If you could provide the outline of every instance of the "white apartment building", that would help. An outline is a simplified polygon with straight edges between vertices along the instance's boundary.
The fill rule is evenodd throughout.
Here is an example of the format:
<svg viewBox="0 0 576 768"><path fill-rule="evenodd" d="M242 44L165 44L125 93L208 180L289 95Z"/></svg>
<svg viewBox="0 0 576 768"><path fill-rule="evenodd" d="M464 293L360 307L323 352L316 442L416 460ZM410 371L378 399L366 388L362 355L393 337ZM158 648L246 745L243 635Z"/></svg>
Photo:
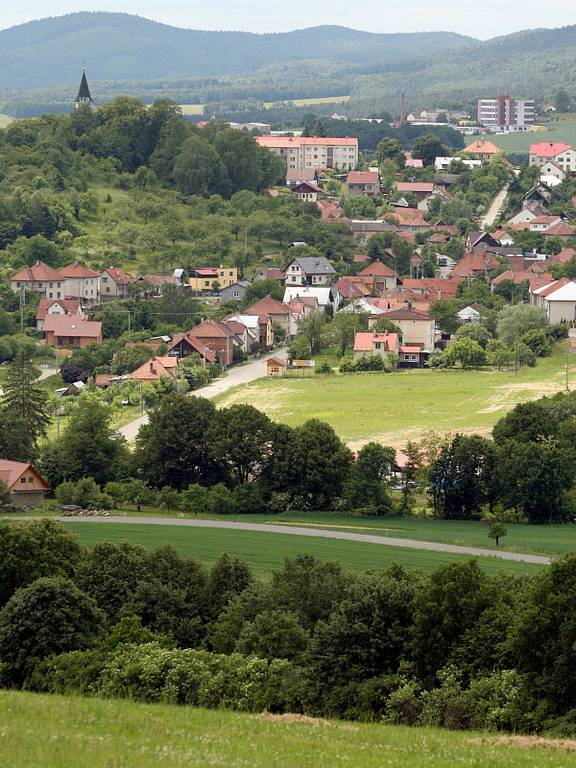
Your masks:
<svg viewBox="0 0 576 768"><path fill-rule="evenodd" d="M260 136L255 138L259 144L277 153L286 160L288 170L311 168L322 170L327 169L353 170L358 162L358 138L299 137Z"/></svg>
<svg viewBox="0 0 576 768"><path fill-rule="evenodd" d="M569 144L554 142L541 142L536 144L532 144L530 148L530 165L539 165L542 173L551 174L551 163L555 166L562 172L576 172L576 150Z"/></svg>
<svg viewBox="0 0 576 768"><path fill-rule="evenodd" d="M535 123L535 101L531 99L514 99L503 94L494 98L484 99L478 99L477 106L477 113L478 123L493 131L527 131Z"/></svg>

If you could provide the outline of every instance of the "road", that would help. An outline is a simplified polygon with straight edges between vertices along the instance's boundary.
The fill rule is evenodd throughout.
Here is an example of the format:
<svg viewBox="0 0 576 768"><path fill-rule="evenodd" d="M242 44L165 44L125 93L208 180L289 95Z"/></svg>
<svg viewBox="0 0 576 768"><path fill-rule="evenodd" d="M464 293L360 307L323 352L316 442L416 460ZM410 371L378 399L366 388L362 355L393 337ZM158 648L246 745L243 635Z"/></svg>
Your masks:
<svg viewBox="0 0 576 768"><path fill-rule="evenodd" d="M214 380L206 386L193 391L191 395L210 398L218 396L239 385L246 384L267 375L266 362L269 358L274 357L285 360L287 356L287 350L279 349L258 359L245 364L230 368L225 376ZM148 415L144 414L117 430L122 435L129 441L134 440L140 427L148 422Z"/></svg>
<svg viewBox="0 0 576 768"><path fill-rule="evenodd" d="M508 185L505 185L495 197L485 215L480 219L480 226L481 230L494 224L500 213L505 202L508 190Z"/></svg>
<svg viewBox="0 0 576 768"><path fill-rule="evenodd" d="M323 538L365 543L463 555L468 556L493 557L509 561L523 562L541 565L550 565L551 561L549 557L473 547L460 546L443 543L391 537L380 535L373 535L286 525L247 523L214 520L152 517L125 517L109 515L109 516L77 517L58 517L59 522L74 523L104 523L127 524L163 525L234 530Z"/></svg>

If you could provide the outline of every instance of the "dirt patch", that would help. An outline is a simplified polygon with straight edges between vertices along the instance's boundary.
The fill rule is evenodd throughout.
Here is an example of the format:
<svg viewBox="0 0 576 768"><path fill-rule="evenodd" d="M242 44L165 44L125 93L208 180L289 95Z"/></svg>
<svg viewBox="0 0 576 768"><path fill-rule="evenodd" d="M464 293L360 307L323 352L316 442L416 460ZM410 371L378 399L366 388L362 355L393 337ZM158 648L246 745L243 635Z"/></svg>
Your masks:
<svg viewBox="0 0 576 768"><path fill-rule="evenodd" d="M370 442L375 442L400 450L404 449L409 441L417 442L424 438L431 435L430 429L426 428L420 429L406 429L401 431L384 433L357 440L348 441L347 445L352 451L357 452L365 445ZM451 429L447 430L437 429L433 430L433 434L445 439L450 440L456 433L467 435L478 435L486 437L490 437L492 432L492 427L468 427L464 429Z"/></svg>
<svg viewBox="0 0 576 768"><path fill-rule="evenodd" d="M331 723L327 720L320 718L316 718L296 713L275 714L264 712L258 715L258 718L268 721L289 723L306 724L325 727L330 727Z"/></svg>
<svg viewBox="0 0 576 768"><path fill-rule="evenodd" d="M557 382L538 382L510 384L499 387L494 395L490 398L486 407L478 412L483 414L499 412L514 407L518 401L517 397L520 393L529 395L527 399L534 399L548 395L551 395L563 390L565 387L564 379Z"/></svg>
<svg viewBox="0 0 576 768"><path fill-rule="evenodd" d="M286 387L279 387L272 389L266 387L250 384L249 387L249 400L247 398L247 387L240 386L230 393L220 399L217 405L218 408L225 408L238 403L244 403L249 402L249 404L263 411L268 415L284 409L284 403L280 402L282 397L289 398L293 393L293 389Z"/></svg>
<svg viewBox="0 0 576 768"><path fill-rule="evenodd" d="M479 738L470 740L469 743L474 744L484 745L488 744L498 746L511 746L529 749L540 748L550 749L560 751L567 751L572 752L576 751L576 740L554 739L532 736L499 736L495 737Z"/></svg>

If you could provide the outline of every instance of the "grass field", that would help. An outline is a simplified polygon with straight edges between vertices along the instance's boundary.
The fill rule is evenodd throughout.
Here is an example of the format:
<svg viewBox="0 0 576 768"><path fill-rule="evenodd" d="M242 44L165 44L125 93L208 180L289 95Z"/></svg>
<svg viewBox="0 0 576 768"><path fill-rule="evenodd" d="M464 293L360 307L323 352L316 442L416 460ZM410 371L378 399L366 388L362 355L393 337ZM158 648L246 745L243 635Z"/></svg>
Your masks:
<svg viewBox="0 0 576 768"><path fill-rule="evenodd" d="M12 122L13 122L14 118L8 115L0 113L0 128L3 128L7 126Z"/></svg>
<svg viewBox="0 0 576 768"><path fill-rule="evenodd" d="M197 528L180 526L160 525L75 522L64 522L65 527L77 536L81 544L90 547L101 541L127 541L151 548L168 544L174 546L181 554L194 557L204 563L211 564L226 552L247 562L258 576L266 576L282 567L285 558L292 558L300 554L309 554L323 560L336 561L347 569L357 572L385 568L395 562L410 568L432 571L449 562L467 560L466 556L351 541L345 541L239 530ZM497 570L512 570L522 572L534 572L542 567L526 563L505 561L491 557L478 558L481 566L491 573Z"/></svg>
<svg viewBox="0 0 576 768"><path fill-rule="evenodd" d="M346 103L351 97L346 95L344 96L338 96L314 98L308 98L287 100L285 101L296 106L301 106L331 104ZM184 115L189 116L197 116L203 114L204 104L181 104L180 107ZM280 100L275 102L268 102L264 103L264 108L270 108L279 103L286 103Z"/></svg>
<svg viewBox="0 0 576 768"><path fill-rule="evenodd" d="M540 359L535 368L521 368L516 375L513 371L406 370L388 374L358 374L300 379L264 379L232 390L217 401L221 407L239 403L248 403L262 410L275 420L294 426L312 417L328 422L346 442L356 447L369 440L375 440L396 447L403 447L408 440L417 438L430 431L488 433L497 420L508 410L518 403L563 390L565 386L565 365L569 362L569 381L573 384L576 373L575 358L564 345L558 345L551 357Z"/></svg>
<svg viewBox="0 0 576 768"><path fill-rule="evenodd" d="M569 742L548 742L547 748L528 738L492 737L471 732L457 732L321 720L289 715L280 717L205 710L159 704L143 704L127 701L51 696L5 691L0 693L0 764L5 768L157 768L206 768L211 765L232 768L417 768L445 768L449 765L471 768L570 768L576 765L576 754L569 752Z"/></svg>
<svg viewBox="0 0 576 768"><path fill-rule="evenodd" d="M530 144L540 142L565 142L573 145L576 144L576 115L568 115L563 119L541 124L546 130L520 134L498 135L487 135L483 137L491 141L504 151L511 153L528 153Z"/></svg>

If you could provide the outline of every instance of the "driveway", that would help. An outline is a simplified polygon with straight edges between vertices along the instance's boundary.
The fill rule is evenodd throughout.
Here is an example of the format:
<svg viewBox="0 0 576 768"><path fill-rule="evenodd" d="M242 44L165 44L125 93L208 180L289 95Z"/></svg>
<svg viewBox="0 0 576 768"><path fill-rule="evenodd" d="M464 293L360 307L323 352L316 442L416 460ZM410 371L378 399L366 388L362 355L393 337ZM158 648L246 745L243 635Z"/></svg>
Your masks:
<svg viewBox="0 0 576 768"><path fill-rule="evenodd" d="M279 349L256 360L229 369L226 375L213 381L209 384L190 393L195 396L210 398L218 396L239 385L247 384L267 375L266 362L272 357L287 360L287 350ZM140 427L148 422L148 415L144 414L117 430L122 435L129 441L134 440Z"/></svg>
<svg viewBox="0 0 576 768"><path fill-rule="evenodd" d="M500 214L505 202L508 190L508 185L506 185L495 197L485 215L480 219L480 227L482 230L486 227L492 226Z"/></svg>
<svg viewBox="0 0 576 768"><path fill-rule="evenodd" d="M247 523L212 520L176 518L132 517L111 516L77 517L58 517L59 522L72 523L105 523L174 526L236 530L308 537L315 537L365 543L463 555L471 557L494 557L504 560L544 565L550 565L551 561L549 557L473 547L460 546L442 543L375 535L355 533L286 525Z"/></svg>

